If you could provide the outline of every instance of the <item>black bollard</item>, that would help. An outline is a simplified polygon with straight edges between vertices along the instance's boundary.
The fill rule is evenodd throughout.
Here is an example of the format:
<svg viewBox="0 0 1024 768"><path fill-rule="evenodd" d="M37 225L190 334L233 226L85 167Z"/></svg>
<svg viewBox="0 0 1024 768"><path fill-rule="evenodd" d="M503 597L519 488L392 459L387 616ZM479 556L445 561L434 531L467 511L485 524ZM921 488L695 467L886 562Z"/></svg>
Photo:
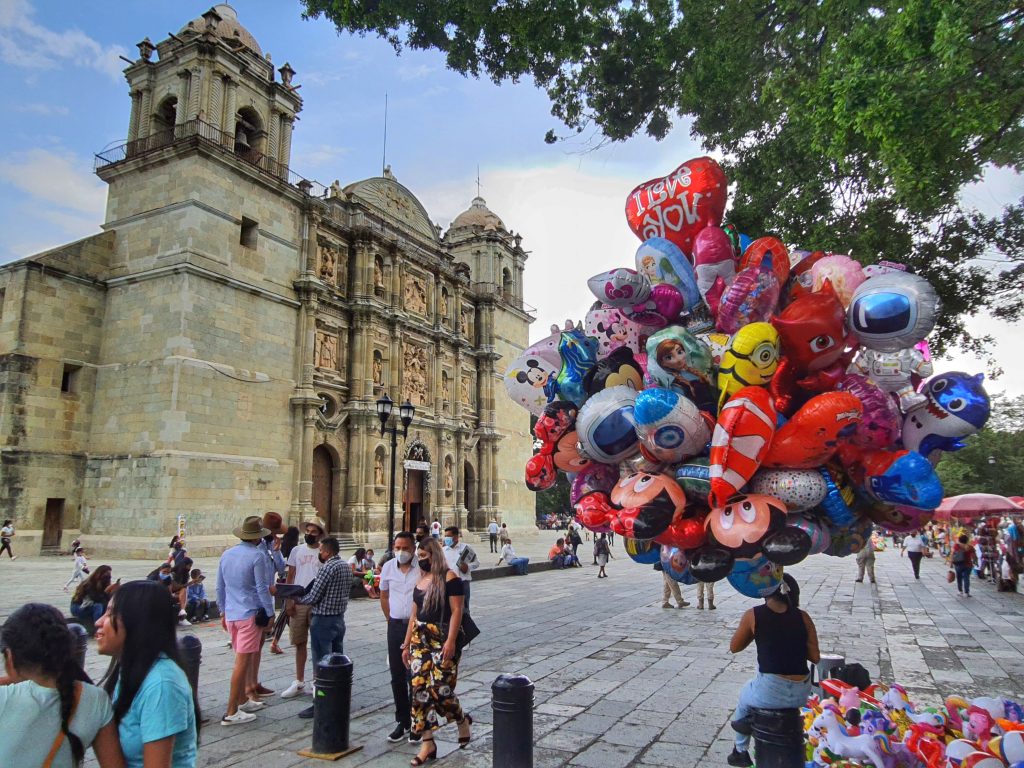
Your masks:
<svg viewBox="0 0 1024 768"><path fill-rule="evenodd" d="M199 670L202 654L202 645L200 640L193 635L185 635L178 640L178 651L185 672L196 698L198 699L198 690Z"/></svg>
<svg viewBox="0 0 1024 768"><path fill-rule="evenodd" d="M798 709L769 709L751 708L750 716L754 743L754 755L757 768L803 768L805 764L805 756L803 719Z"/></svg>
<svg viewBox="0 0 1024 768"><path fill-rule="evenodd" d="M68 629L73 637L73 647L76 661L80 668L84 669L85 659L88 642L88 632L81 624L75 623L68 623Z"/></svg>
<svg viewBox="0 0 1024 768"><path fill-rule="evenodd" d="M314 688L312 749L300 751L299 755L334 758L357 751L361 747L349 748L349 726L353 665L348 657L339 653L331 653L322 657L316 667Z"/></svg>
<svg viewBox="0 0 1024 768"><path fill-rule="evenodd" d="M534 684L524 675L500 675L492 685L492 699L493 721L492 744L493 749L492 768L533 768L533 724Z"/></svg>

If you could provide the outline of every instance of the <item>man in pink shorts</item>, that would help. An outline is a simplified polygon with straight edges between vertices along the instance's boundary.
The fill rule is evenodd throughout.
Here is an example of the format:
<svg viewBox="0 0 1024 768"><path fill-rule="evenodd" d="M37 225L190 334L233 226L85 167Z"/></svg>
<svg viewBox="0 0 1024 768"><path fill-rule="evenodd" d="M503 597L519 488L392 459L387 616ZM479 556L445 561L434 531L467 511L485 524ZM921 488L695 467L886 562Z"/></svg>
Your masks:
<svg viewBox="0 0 1024 768"><path fill-rule="evenodd" d="M235 658L226 713L220 723L227 726L250 722L256 719L252 713L266 706L256 695L255 662L261 649L261 637L273 619L274 608L270 590L273 580L273 565L264 551L257 546L262 537L269 533L258 516L250 516L233 533L242 541L222 554L218 567L217 590L218 606L221 612L223 628L230 634Z"/></svg>

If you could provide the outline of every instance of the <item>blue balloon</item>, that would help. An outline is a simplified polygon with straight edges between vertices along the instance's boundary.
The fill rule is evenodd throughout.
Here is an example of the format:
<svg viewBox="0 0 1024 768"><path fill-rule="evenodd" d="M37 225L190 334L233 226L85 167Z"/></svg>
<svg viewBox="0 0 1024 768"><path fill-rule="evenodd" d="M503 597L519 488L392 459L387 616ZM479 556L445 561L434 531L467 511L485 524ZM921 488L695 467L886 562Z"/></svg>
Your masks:
<svg viewBox="0 0 1024 768"><path fill-rule="evenodd" d="M561 332L558 348L562 363L560 371L545 384L544 390L549 402L559 398L581 406L587 397L583 387L583 380L588 371L596 365L599 345L598 340L587 336L580 330Z"/></svg>
<svg viewBox="0 0 1024 768"><path fill-rule="evenodd" d="M892 504L907 506L928 511L934 510L943 500L943 486L929 460L919 453L911 451L894 460L882 474L867 476L867 491L878 500Z"/></svg>
<svg viewBox="0 0 1024 768"><path fill-rule="evenodd" d="M660 554L661 546L649 540L639 540L624 537L624 549L631 559L640 564L652 565L660 561Z"/></svg>
<svg viewBox="0 0 1024 768"><path fill-rule="evenodd" d="M825 498L819 506L825 513L831 523L838 527L850 525L854 520L854 514L850 506L829 470L825 467L818 468L828 488Z"/></svg>
<svg viewBox="0 0 1024 768"><path fill-rule="evenodd" d="M660 552L660 561L664 572L676 581L688 585L693 585L698 582L689 571L689 562L684 552L679 548L662 545Z"/></svg>
<svg viewBox="0 0 1024 768"><path fill-rule="evenodd" d="M782 582L783 568L770 562L762 556L751 560L736 560L732 572L726 577L730 584L740 593L750 598L763 598L775 592Z"/></svg>
<svg viewBox="0 0 1024 768"><path fill-rule="evenodd" d="M662 237L652 237L642 243L636 254L637 271L648 276L652 284L666 283L677 288L683 298L685 311L691 311L702 303L702 296L697 284L694 269L690 261L676 244Z"/></svg>
<svg viewBox="0 0 1024 768"><path fill-rule="evenodd" d="M753 241L753 239L747 235L740 233L739 236L739 251L741 255L744 253Z"/></svg>

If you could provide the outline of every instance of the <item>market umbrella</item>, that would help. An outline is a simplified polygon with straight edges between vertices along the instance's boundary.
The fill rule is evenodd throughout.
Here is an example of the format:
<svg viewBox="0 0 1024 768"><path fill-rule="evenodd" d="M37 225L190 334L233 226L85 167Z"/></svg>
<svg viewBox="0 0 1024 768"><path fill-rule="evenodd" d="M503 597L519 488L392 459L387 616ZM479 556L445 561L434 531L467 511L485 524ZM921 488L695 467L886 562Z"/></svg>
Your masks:
<svg viewBox="0 0 1024 768"><path fill-rule="evenodd" d="M1015 503L1019 505L1024 506L1024 496L1010 496L1009 499Z"/></svg>
<svg viewBox="0 0 1024 768"><path fill-rule="evenodd" d="M1024 512L1024 507L1010 499L996 494L978 493L969 493L945 498L936 510L934 520L945 522L951 519L966 520L991 514L1000 515L1017 512Z"/></svg>

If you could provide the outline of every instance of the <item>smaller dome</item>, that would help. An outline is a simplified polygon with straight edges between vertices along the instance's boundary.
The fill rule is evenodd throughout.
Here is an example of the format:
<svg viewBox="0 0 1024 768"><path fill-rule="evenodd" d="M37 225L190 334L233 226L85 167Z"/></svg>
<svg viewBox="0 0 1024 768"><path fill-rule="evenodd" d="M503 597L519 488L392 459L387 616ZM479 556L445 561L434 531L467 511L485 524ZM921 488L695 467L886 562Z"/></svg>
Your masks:
<svg viewBox="0 0 1024 768"><path fill-rule="evenodd" d="M217 35L227 40L237 40L245 47L262 56L262 50L252 34L239 22L235 9L230 4L222 3L214 6L211 10L215 11L222 19L216 24L216 31ZM200 34L206 29L206 22L201 16L187 24L179 31L179 35L190 33Z"/></svg>
<svg viewBox="0 0 1024 768"><path fill-rule="evenodd" d="M505 226L501 219L487 207L485 200L478 196L472 200L470 208L458 215L453 221L450 227L451 230L467 228L479 227L486 231L507 231Z"/></svg>

